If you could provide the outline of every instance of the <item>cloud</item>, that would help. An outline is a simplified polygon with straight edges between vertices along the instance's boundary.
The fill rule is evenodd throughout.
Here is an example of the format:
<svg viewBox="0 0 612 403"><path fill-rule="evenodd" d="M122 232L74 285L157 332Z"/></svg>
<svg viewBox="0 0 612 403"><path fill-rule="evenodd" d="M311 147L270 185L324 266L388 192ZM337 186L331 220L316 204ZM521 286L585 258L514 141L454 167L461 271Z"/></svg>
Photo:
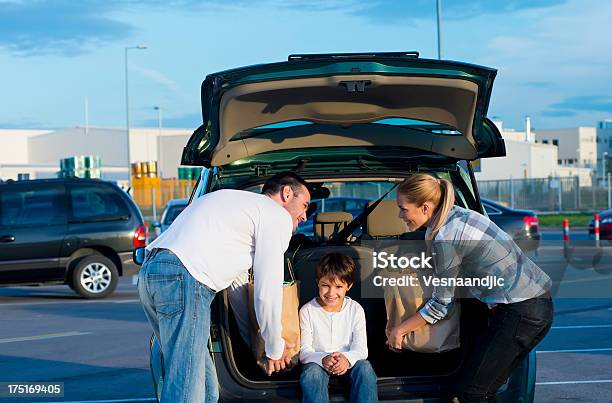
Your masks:
<svg viewBox="0 0 612 403"><path fill-rule="evenodd" d="M131 68L149 79L161 85L174 92L180 92L177 83L164 75L164 74L156 70L142 67L130 63L130 68Z"/></svg>
<svg viewBox="0 0 612 403"><path fill-rule="evenodd" d="M255 6L251 0L236 0L230 4L220 0L78 0L0 0L0 46L19 56L30 56L50 54L73 56L87 52L93 47L127 38L136 29L129 24L111 17L122 11L144 9L183 10L191 13L208 8L251 10L255 7L310 12L337 12L362 17L377 23L389 23L414 19L435 18L435 2L431 0L398 1L386 0L363 2L356 0L315 0L307 2L295 0L262 0ZM442 14L444 19L463 19L485 14L510 13L524 9L543 8L563 4L567 0L507 0L503 1L475 0L467 2L460 0L444 0Z"/></svg>
<svg viewBox="0 0 612 403"><path fill-rule="evenodd" d="M551 82L541 81L532 81L528 82L525 82L521 84L523 85L531 88L544 89L551 88L555 85Z"/></svg>
<svg viewBox="0 0 612 403"><path fill-rule="evenodd" d="M612 114L612 96L575 96L564 99L560 102L549 105L553 110L570 111L608 112Z"/></svg>
<svg viewBox="0 0 612 403"><path fill-rule="evenodd" d="M201 112L197 112L175 117L164 117L162 124L166 128L188 128L194 130L202 124L202 117ZM135 125L142 127L157 127L158 123L157 119L149 119L140 121Z"/></svg>
<svg viewBox="0 0 612 403"><path fill-rule="evenodd" d="M564 110L548 110L550 111L545 111L541 113L542 116L549 117L569 117L576 116L576 112Z"/></svg>
<svg viewBox="0 0 612 403"><path fill-rule="evenodd" d="M472 18L480 15L495 14L505 14L527 9L545 8L563 4L568 0L472 0L468 1L462 0L444 0L441 4L443 19L455 20ZM368 7L359 6L356 1L349 5L341 5L348 2L336 2L338 7L344 7L345 11L350 7L354 7L353 13L378 22L394 22L405 19L435 18L437 10L435 0L413 0L409 1L380 0L368 2Z"/></svg>
<svg viewBox="0 0 612 403"><path fill-rule="evenodd" d="M0 3L0 46L19 56L29 56L45 54L60 54L66 56L72 56L86 52L88 47L110 42L126 37L132 32L133 28L126 24L112 19L108 16L112 8L112 2L56 0L52 1L40 0L38 1L6 2Z"/></svg>

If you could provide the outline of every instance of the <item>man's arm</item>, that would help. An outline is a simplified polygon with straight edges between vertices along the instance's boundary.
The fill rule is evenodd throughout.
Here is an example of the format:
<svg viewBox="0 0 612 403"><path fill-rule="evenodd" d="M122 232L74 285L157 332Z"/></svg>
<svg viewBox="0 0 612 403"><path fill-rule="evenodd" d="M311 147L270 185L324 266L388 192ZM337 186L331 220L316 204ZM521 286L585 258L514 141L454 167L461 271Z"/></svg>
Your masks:
<svg viewBox="0 0 612 403"><path fill-rule="evenodd" d="M253 263L254 285L254 307L257 320L265 345L266 354L269 359L279 360L283 355L285 344L281 336L282 292L284 276L284 255L291 237L292 225L290 216L265 216L261 213L255 235L255 249Z"/></svg>

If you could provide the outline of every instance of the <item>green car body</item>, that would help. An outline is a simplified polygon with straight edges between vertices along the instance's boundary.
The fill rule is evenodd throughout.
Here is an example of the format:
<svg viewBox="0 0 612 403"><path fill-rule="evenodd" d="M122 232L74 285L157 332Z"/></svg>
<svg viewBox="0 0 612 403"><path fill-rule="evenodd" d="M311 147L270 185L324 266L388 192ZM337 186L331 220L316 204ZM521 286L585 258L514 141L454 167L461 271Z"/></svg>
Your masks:
<svg viewBox="0 0 612 403"><path fill-rule="evenodd" d="M389 178L400 179L416 172L427 172L450 179L456 187L458 204L483 213L470 160L505 155L505 147L499 131L486 115L496 70L463 63L420 59L416 53L390 53L318 55L293 55L285 62L239 68L209 75L202 84L202 126L195 131L183 151L182 164L205 167L192 198L223 188L255 190L272 174L288 170L296 171L307 180L323 184L366 181L374 184L392 182ZM238 344L226 293L220 292L213 304L210 348L217 371L222 401L242 400L299 401L300 389L295 373L270 378L250 375L249 353ZM381 401L403 401L436 402L448 401L455 377L462 363L458 353L449 357L454 363L436 373L436 366L444 367L444 358L423 354L410 357L416 365L422 365L434 372L419 377L418 371L409 376L379 376L379 397ZM498 400L502 402L532 402L535 388L535 353L531 352L499 391ZM163 382L162 358L157 341L151 340L151 367L157 394ZM471 317L461 318L470 326L487 321L485 312L476 306ZM335 384L330 391L336 399L346 397ZM439 94L448 95L450 99L437 100ZM460 100L469 100L470 107L461 104Z"/></svg>

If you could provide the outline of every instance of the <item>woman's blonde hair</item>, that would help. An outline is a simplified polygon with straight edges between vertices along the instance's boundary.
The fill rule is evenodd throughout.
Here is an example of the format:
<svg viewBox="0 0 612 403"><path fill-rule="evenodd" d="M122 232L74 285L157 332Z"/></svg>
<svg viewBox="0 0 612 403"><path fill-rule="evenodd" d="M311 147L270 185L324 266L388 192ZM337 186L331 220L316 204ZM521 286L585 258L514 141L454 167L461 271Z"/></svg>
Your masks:
<svg viewBox="0 0 612 403"><path fill-rule="evenodd" d="M454 188L451 182L445 179L438 179L428 174L420 173L410 176L401 183L398 188L398 194L406 198L408 202L421 207L425 202L431 202L434 206L434 212L429 224L430 230L428 240L433 240L441 227L447 219L449 213L455 202Z"/></svg>

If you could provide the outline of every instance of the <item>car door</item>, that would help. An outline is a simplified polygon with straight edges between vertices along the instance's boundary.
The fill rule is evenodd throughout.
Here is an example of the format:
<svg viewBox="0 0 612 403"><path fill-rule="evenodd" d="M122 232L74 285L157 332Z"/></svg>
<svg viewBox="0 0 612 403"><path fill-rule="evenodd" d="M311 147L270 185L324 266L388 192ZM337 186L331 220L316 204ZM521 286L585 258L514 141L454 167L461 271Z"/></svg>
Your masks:
<svg viewBox="0 0 612 403"><path fill-rule="evenodd" d="M69 220L68 221L67 240L62 251L62 256L66 258L79 249L101 246L112 249L116 252L125 252L131 250L134 227L130 222L131 214L125 203L117 193L109 186L87 183L70 183L68 187Z"/></svg>
<svg viewBox="0 0 612 403"><path fill-rule="evenodd" d="M67 215L65 189L61 183L35 184L24 182L23 184L11 185L0 190L0 283L34 282L63 279L63 268L60 267L59 254L67 230Z"/></svg>

